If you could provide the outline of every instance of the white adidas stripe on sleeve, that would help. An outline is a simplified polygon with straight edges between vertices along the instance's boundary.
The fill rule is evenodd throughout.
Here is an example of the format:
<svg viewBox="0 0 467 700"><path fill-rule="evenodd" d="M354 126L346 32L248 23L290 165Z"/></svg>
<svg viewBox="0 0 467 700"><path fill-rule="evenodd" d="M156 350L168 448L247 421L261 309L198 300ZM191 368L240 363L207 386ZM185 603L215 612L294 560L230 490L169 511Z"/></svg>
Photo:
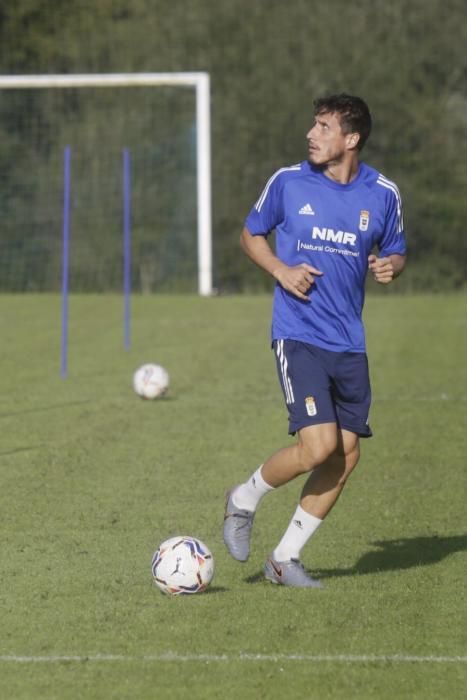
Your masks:
<svg viewBox="0 0 467 700"><path fill-rule="evenodd" d="M380 173L376 183L388 189L393 192L396 198L397 205L398 223L398 233L400 233L404 230L403 213L402 201L399 189L395 183L389 180Z"/></svg>
<svg viewBox="0 0 467 700"><path fill-rule="evenodd" d="M301 169L301 164L296 165L282 168L275 172L268 181L263 191L255 205L256 210L259 212L261 209L268 194L270 188L277 176L283 172L290 171L296 171Z"/></svg>

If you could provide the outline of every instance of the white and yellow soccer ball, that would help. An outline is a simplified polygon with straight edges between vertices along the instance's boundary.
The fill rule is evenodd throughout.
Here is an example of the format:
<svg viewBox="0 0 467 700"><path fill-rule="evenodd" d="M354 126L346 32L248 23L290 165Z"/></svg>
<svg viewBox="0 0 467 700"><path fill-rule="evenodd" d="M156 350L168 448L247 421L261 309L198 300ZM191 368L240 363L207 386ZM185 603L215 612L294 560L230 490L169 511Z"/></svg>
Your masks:
<svg viewBox="0 0 467 700"><path fill-rule="evenodd" d="M206 545L199 539L191 536L175 536L163 542L153 555L151 568L154 583L164 593L171 596L194 594L204 592L209 585L214 575L214 561L212 553Z"/></svg>
<svg viewBox="0 0 467 700"><path fill-rule="evenodd" d="M168 372L161 365L148 363L143 365L136 370L133 376L133 387L136 394L145 399L154 399L163 396L168 390L170 379Z"/></svg>

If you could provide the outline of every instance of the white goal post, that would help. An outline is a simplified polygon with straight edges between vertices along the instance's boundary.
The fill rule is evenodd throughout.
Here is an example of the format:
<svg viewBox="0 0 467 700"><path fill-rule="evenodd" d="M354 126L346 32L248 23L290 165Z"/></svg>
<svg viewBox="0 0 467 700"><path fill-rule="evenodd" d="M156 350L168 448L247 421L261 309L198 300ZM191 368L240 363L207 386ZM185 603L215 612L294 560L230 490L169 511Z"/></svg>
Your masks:
<svg viewBox="0 0 467 700"><path fill-rule="evenodd" d="M198 290L200 295L207 296L212 295L212 231L211 208L211 157L210 134L210 80L208 72L181 72L179 73L135 73L101 74L21 75L0 76L0 89L86 88L97 87L178 86L194 87L196 92L196 125L197 211Z"/></svg>

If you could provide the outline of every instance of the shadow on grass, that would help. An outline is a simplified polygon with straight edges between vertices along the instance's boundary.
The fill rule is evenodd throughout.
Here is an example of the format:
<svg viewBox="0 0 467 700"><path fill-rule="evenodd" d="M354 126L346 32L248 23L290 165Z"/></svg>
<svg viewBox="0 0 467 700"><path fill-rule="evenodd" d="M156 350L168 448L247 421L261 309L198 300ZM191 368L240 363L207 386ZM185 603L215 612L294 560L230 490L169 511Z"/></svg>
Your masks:
<svg viewBox="0 0 467 700"><path fill-rule="evenodd" d="M208 594L210 595L214 594L225 593L229 591L229 589L221 586L209 586L204 592L204 594Z"/></svg>
<svg viewBox="0 0 467 700"><path fill-rule="evenodd" d="M353 566L348 568L320 569L313 569L312 575L322 579L326 578L361 575L387 571L403 570L418 566L427 566L438 563L451 554L467 550L467 535L460 535L441 537L434 535L371 542L372 546L377 548L363 554ZM264 581L264 576L262 572L258 572L244 579L248 583L255 583Z"/></svg>
<svg viewBox="0 0 467 700"><path fill-rule="evenodd" d="M45 446L43 445L33 445L31 446L18 448L2 452L0 452L0 456L6 456L11 455L22 452L26 452L43 448Z"/></svg>
<svg viewBox="0 0 467 700"><path fill-rule="evenodd" d="M138 396L142 403L155 405L178 400L178 396L172 394L170 395L164 395L156 397L153 399L148 399L144 397Z"/></svg>
<svg viewBox="0 0 467 700"><path fill-rule="evenodd" d="M329 577L369 574L381 571L402 570L418 566L428 566L439 562L453 553L467 550L467 535L460 535L441 537L434 535L371 542L372 546L378 548L362 555L353 567L342 569L322 569L314 573L323 578Z"/></svg>

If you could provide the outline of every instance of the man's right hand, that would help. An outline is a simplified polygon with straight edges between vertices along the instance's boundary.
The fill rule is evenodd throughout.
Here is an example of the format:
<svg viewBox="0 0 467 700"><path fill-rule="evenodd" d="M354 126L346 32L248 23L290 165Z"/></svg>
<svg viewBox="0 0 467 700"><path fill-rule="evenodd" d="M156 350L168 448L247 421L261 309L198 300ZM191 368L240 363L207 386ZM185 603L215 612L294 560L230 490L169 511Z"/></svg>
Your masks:
<svg viewBox="0 0 467 700"><path fill-rule="evenodd" d="M306 263L302 263L293 267L283 264L274 271L273 275L282 287L304 301L310 301L310 297L306 294L315 281L315 277L322 276L323 272Z"/></svg>

